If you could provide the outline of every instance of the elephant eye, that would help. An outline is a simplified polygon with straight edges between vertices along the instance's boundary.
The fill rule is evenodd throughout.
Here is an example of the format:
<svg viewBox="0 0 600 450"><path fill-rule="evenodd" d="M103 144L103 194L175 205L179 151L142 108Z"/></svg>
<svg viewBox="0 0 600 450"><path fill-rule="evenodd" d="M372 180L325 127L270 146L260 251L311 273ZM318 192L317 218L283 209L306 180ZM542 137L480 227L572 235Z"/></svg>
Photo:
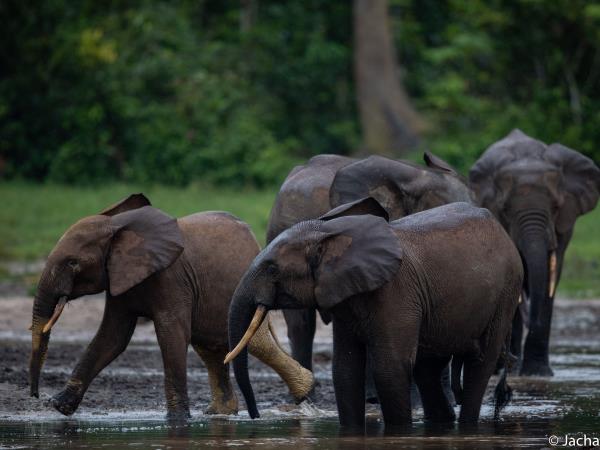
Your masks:
<svg viewBox="0 0 600 450"><path fill-rule="evenodd" d="M279 271L278 266L272 263L266 267L266 273L271 276L275 276L278 275Z"/></svg>
<svg viewBox="0 0 600 450"><path fill-rule="evenodd" d="M74 269L78 267L79 265L78 261L75 259L69 259L67 263L70 268Z"/></svg>

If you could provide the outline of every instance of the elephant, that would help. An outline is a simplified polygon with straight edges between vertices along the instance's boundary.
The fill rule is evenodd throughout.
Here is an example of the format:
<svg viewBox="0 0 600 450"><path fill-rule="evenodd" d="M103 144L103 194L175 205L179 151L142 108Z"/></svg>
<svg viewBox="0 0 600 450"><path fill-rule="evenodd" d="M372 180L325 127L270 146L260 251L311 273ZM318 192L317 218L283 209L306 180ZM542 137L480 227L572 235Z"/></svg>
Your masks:
<svg viewBox="0 0 600 450"><path fill-rule="evenodd" d="M153 321L163 360L167 415L171 419L185 419L189 417L189 404L187 391L186 356L190 342L208 370L212 398L206 414L233 414L237 412L238 402L230 381L228 366L221 364L228 349L227 313L234 289L260 248L248 225L226 212L203 212L176 219L153 207L143 194L134 194L98 214L83 218L70 227L52 250L41 275L33 305L30 374L30 395L38 397L39 378L48 347L51 329L67 302L82 296L107 291L104 315L99 329L75 368L64 389L52 397L51 404L64 415L71 415L76 411L89 385L98 373L125 350L135 329L138 317L146 317ZM302 400L312 388L313 376L281 349L266 322L250 346L251 353L270 366L282 377L296 400Z"/></svg>
<svg viewBox="0 0 600 450"><path fill-rule="evenodd" d="M370 355L375 383L386 427L402 426L411 423L410 385L413 374L421 395L426 419L430 423L455 421L455 414L442 388L441 373L454 355L463 362L462 400L459 421L467 423L477 422L485 389L510 338L511 324L517 306L522 283L523 270L519 254L507 233L488 211L462 201L423 211L389 223L385 211L374 199L368 198L343 205L316 219L301 222L280 234L256 257L237 287L229 311L230 352L224 362L233 361L234 373L252 418L259 416L248 373L246 344L270 309L318 308L329 312L332 318L334 347L332 371L340 424L344 427L363 428L365 423L364 391L366 355ZM508 401L506 369L497 388L497 403Z"/></svg>
<svg viewBox="0 0 600 450"><path fill-rule="evenodd" d="M520 375L553 376L549 360L549 344L554 297L561 273L566 249L572 236L577 218L596 207L600 191L600 170L592 160L581 154L558 143L548 145L516 129L488 148L470 170L470 182L482 206L488 208L497 218L514 241L522 257L525 269L524 296L527 301L521 309L522 313L515 316L511 352L521 359ZM524 323L529 327L523 350L522 339Z"/></svg>
<svg viewBox="0 0 600 450"><path fill-rule="evenodd" d="M287 177L276 197L267 228L267 243L273 241L279 234L293 225L302 221L317 218L337 206L369 196L377 200L386 210L391 220L448 203L459 201L474 202L474 195L469 188L465 179L444 161L429 152L424 152L425 167L404 161L398 161L375 155L359 160L337 155L318 155L309 160L307 164L295 167ZM316 311L310 308L302 310L284 310L292 356L306 368L312 371L312 351L316 325ZM330 322L329 316L321 310L320 314L325 324Z"/></svg>

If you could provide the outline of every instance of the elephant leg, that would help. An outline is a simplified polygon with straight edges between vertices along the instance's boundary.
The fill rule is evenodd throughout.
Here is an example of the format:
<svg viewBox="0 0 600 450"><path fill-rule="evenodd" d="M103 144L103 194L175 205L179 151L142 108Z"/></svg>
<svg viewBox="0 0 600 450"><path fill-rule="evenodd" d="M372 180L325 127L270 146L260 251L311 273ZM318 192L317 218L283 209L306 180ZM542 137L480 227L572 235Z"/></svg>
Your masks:
<svg viewBox="0 0 600 450"><path fill-rule="evenodd" d="M50 401L53 407L65 415L71 415L76 411L88 387L97 374L125 350L135 329L137 317L126 310L122 303L118 303L112 299L107 299L103 319L95 336L78 363L64 389L52 397Z"/></svg>
<svg viewBox="0 0 600 450"><path fill-rule="evenodd" d="M313 343L316 327L316 309L285 309L283 312L287 327L287 332L292 352L292 357L307 369L312 371L312 355Z"/></svg>
<svg viewBox="0 0 600 450"><path fill-rule="evenodd" d="M366 399L367 403L376 404L380 402L378 398L373 375L371 354L369 352L367 355L367 361L366 376L365 387Z"/></svg>
<svg viewBox="0 0 600 450"><path fill-rule="evenodd" d="M451 405L456 405L456 400L454 397L454 393L451 386L450 364L447 364L445 368L442 371L441 377L442 387L445 394L447 398Z"/></svg>
<svg viewBox="0 0 600 450"><path fill-rule="evenodd" d="M187 388L187 351L190 340L190 327L173 317L166 317L162 315L154 320L157 338L161 351L164 369L164 375L165 391L167 407L167 418L176 420L185 419L190 418Z"/></svg>
<svg viewBox="0 0 600 450"><path fill-rule="evenodd" d="M314 382L313 374L284 351L279 344L273 331L271 325L269 318L267 318L250 341L248 347L249 352L263 362L275 370L288 386L291 394L298 403L304 400L313 388Z"/></svg>
<svg viewBox="0 0 600 450"><path fill-rule="evenodd" d="M499 351L494 354L494 358L490 358L486 357L483 361L475 357L469 357L465 359L463 370L463 396L459 418L460 423L476 423L479 419L480 410L484 395L490 378L493 374L499 354Z"/></svg>
<svg viewBox="0 0 600 450"><path fill-rule="evenodd" d="M340 425L345 428L354 429L363 432L365 425L365 381L366 359L366 346L360 342L344 321L333 319L333 353L332 370L334 387Z"/></svg>
<svg viewBox="0 0 600 450"><path fill-rule="evenodd" d="M454 422L456 418L455 413L445 392L442 382L442 377L444 373L448 371L448 365L450 357L437 358L429 357L417 357L414 372L414 377L420 393L424 411L425 421L435 423L441 423Z"/></svg>
<svg viewBox="0 0 600 450"><path fill-rule="evenodd" d="M193 348L203 361L208 371L209 383L211 391L211 403L204 412L207 414L237 414L238 410L238 401L230 381L229 370L229 365L222 364L227 352L226 349L219 351L212 351L206 350L197 345L193 345Z"/></svg>
<svg viewBox="0 0 600 450"><path fill-rule="evenodd" d="M519 305L515 314L512 324L512 329L510 345L510 351L517 359L519 361L521 360L522 352L522 344L524 324L521 309L521 305ZM512 372L518 372L518 364L515 364Z"/></svg>
<svg viewBox="0 0 600 450"><path fill-rule="evenodd" d="M368 351L372 353L373 363L373 374L384 420L386 427L395 426L404 427L412 422L411 399L411 387L417 347L418 331L418 325L421 321L416 321L414 327L408 326L403 328L404 334L392 342L370 342Z"/></svg>

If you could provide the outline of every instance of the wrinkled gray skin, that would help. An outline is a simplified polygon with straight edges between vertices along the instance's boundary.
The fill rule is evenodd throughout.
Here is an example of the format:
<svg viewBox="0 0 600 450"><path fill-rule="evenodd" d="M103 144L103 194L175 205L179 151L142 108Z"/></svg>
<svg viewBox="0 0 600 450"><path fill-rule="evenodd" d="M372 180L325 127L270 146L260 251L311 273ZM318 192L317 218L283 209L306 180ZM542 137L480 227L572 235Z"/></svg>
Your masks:
<svg viewBox="0 0 600 450"><path fill-rule="evenodd" d="M335 155L321 155L313 157L304 165L295 167L285 180L276 198L270 217L267 230L267 244L274 240L279 234L293 225L302 221L317 218L337 206L369 196L377 200L385 209L392 220L445 204L458 201L473 202L474 196L463 178L448 164L427 151L424 156L426 167L403 161L397 161L379 156L372 156L361 160ZM293 357L308 369L312 369L312 350L316 324L316 311L309 309L284 311ZM328 314L320 313L326 324L330 321Z"/></svg>
<svg viewBox="0 0 600 450"><path fill-rule="evenodd" d="M498 219L509 234L519 250L523 260L526 274L523 289L529 305L529 313L516 314L513 330L512 353L522 357L520 373L526 375L549 376L553 374L549 362L549 341L554 297L549 293L550 264L549 260L552 252L557 252L557 284L560 278L565 251L572 236L576 219L596 206L600 190L600 171L593 161L581 154L558 143L549 145L528 136L519 130L515 130L488 148L470 171L470 181L481 205L489 209ZM529 329L522 352L523 324Z"/></svg>
<svg viewBox="0 0 600 450"><path fill-rule="evenodd" d="M426 421L451 422L456 418L441 385L441 372L454 354L464 361L464 376L460 422L477 422L485 389L504 345L508 345L512 319L516 310L523 277L520 257L510 238L489 211L464 203L453 203L409 216L391 223L371 214L351 215L356 204L343 205L317 220L301 222L279 235L258 255L236 289L229 313L230 349L238 343L260 304L268 309L317 308L328 311L333 319L334 350L333 355L333 377L340 422L343 426L362 429L364 425L364 392L366 353L371 357L373 374L386 426L405 425L411 422L410 385L413 374L421 392ZM233 360L236 379L250 410L256 410L252 389L248 376L247 353L243 351ZM373 214L385 216L374 208Z"/></svg>
<svg viewBox="0 0 600 450"><path fill-rule="evenodd" d="M186 367L188 346L190 342L207 367L213 400L205 412L215 414L231 414L237 412L237 400L230 382L228 366L222 364L228 349L227 320L229 304L236 285L260 249L248 226L227 213L211 212L194 214L177 220L152 207L146 196L135 194L99 214L84 218L69 228L50 254L39 283L33 307L30 377L31 395L37 397L40 374L48 347L50 332L44 333L43 328L53 313L60 297L66 296L69 300L107 290L104 317L97 333L75 368L64 390L53 397L50 403L64 415L74 414L94 377L127 347L139 316L153 320L159 345L163 356L168 417L176 419L189 417ZM250 351L281 374L294 394L303 397L312 387L312 375L284 352L271 337L266 322L264 329L253 341Z"/></svg>

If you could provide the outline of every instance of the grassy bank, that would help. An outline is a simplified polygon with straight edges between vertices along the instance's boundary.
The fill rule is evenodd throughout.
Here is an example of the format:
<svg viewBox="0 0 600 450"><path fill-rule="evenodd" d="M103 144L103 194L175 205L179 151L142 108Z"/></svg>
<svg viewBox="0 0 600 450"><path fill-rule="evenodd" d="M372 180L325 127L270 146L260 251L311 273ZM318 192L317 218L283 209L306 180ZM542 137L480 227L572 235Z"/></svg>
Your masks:
<svg viewBox="0 0 600 450"><path fill-rule="evenodd" d="M73 187L14 183L0 183L0 261L19 261L43 259L52 248L58 239L70 225L83 216L93 214L133 192L144 192L155 206L177 217L200 211L211 210L224 210L232 213L251 225L259 241L263 245L268 217L276 191L238 191L195 185L185 188L177 188L157 186L147 187L119 184L114 184L102 187ZM580 218L577 224L574 237L568 250L562 280L559 287L559 295L578 297L600 297L600 207Z"/></svg>
<svg viewBox="0 0 600 450"><path fill-rule="evenodd" d="M12 183L0 183L0 197L2 205L0 209L0 258L4 260L32 260L45 257L68 227L81 217L94 214L132 193L139 192L145 193L151 201L153 205L176 217L207 210L222 210L230 212L250 224L259 241L263 243L269 214L276 191L234 191L209 187L193 186L184 189L158 186L147 187L119 184L95 187L77 187Z"/></svg>

